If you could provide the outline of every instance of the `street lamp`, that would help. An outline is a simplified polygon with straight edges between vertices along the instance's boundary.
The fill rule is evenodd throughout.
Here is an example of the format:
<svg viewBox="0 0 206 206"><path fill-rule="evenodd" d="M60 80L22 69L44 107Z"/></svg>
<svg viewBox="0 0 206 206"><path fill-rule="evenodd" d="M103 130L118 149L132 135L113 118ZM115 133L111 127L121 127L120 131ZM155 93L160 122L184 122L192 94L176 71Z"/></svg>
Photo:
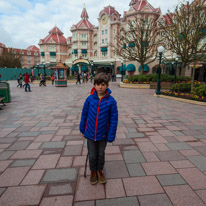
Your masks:
<svg viewBox="0 0 206 206"><path fill-rule="evenodd" d="M124 62L122 58L121 60L122 69L121 74L121 82L123 82L123 62Z"/></svg>
<svg viewBox="0 0 206 206"><path fill-rule="evenodd" d="M160 92L161 88L161 69L160 65L161 65L162 54L165 50L166 49L162 46L160 46L159 48L158 46L159 60L159 64L158 73L157 88L156 93L157 95L161 94L161 90Z"/></svg>
<svg viewBox="0 0 206 206"><path fill-rule="evenodd" d="M91 72L92 76L94 76L93 69L93 61L91 61Z"/></svg>
<svg viewBox="0 0 206 206"><path fill-rule="evenodd" d="M44 75L46 75L45 70L45 62L43 63L44 71Z"/></svg>
<svg viewBox="0 0 206 206"><path fill-rule="evenodd" d="M112 74L113 76L113 62L112 62L110 63L111 67L110 66L111 70L110 72L111 74L111 78L113 82Z"/></svg>
<svg viewBox="0 0 206 206"><path fill-rule="evenodd" d="M176 65L175 66L174 80L175 85L176 83L176 76L177 68L178 60L178 56L175 60Z"/></svg>
<svg viewBox="0 0 206 206"><path fill-rule="evenodd" d="M38 74L39 77L39 64L37 64Z"/></svg>

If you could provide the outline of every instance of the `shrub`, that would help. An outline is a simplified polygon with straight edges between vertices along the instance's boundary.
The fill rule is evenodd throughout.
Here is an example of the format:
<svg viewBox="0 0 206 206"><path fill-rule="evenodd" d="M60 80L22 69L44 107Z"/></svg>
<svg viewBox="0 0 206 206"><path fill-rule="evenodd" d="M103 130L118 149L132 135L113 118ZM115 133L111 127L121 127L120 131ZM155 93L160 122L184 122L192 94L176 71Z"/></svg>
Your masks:
<svg viewBox="0 0 206 206"><path fill-rule="evenodd" d="M203 85L194 85L193 92L194 95L203 96L205 97L206 95L206 84L201 84Z"/></svg>
<svg viewBox="0 0 206 206"><path fill-rule="evenodd" d="M189 83L182 83L178 84L174 84L170 86L170 90L174 92L182 92L180 93L189 92L191 91L191 84Z"/></svg>
<svg viewBox="0 0 206 206"><path fill-rule="evenodd" d="M150 74L146 75L133 75L129 77L128 78L128 82L157 82L158 76L157 74ZM161 74L161 81L164 82L174 82L174 75ZM181 76L177 76L177 81L187 81L191 80L191 77Z"/></svg>

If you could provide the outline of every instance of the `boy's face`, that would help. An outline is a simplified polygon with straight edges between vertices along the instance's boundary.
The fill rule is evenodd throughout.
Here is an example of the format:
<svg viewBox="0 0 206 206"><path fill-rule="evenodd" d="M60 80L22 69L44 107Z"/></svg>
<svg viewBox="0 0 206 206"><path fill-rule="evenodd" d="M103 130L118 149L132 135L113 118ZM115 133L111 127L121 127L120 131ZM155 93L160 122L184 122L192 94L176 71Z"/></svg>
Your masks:
<svg viewBox="0 0 206 206"><path fill-rule="evenodd" d="M94 86L97 92L97 94L101 96L101 95L105 95L106 90L108 87L108 85L103 82L102 83L98 85L99 84L95 84Z"/></svg>

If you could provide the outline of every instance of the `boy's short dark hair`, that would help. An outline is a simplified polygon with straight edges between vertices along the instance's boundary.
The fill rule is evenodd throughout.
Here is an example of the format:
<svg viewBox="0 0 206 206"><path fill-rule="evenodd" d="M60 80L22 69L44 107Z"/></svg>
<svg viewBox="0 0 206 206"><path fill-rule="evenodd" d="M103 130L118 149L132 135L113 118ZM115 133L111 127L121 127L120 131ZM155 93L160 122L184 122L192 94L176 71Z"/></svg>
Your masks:
<svg viewBox="0 0 206 206"><path fill-rule="evenodd" d="M107 86L109 82L109 78L108 75L102 72L100 73L98 73L94 78L94 85L97 84L98 85L102 83L105 83Z"/></svg>

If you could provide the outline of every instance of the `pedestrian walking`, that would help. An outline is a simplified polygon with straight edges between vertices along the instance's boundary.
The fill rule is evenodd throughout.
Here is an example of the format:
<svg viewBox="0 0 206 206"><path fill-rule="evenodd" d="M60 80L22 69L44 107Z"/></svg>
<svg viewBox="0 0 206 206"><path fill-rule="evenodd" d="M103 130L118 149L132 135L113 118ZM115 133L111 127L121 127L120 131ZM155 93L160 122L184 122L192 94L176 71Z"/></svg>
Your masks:
<svg viewBox="0 0 206 206"><path fill-rule="evenodd" d="M90 184L94 185L98 182L102 184L106 183L106 178L104 175L103 171L105 160L105 149L108 142L113 142L115 139L118 121L118 115L117 104L115 100L111 95L111 90L108 88L109 84L109 80L108 76L104 73L100 73L95 76L94 81L94 86L91 91L91 95L87 97L83 107L82 112L80 126L80 131L87 140L87 144L88 152L89 162L91 173L90 180Z"/></svg>
<svg viewBox="0 0 206 206"><path fill-rule="evenodd" d="M31 92L30 87L30 86L29 82L30 84L29 75L27 71L25 75L24 74L25 88L25 92L27 92L27 87L28 89L28 91Z"/></svg>
<svg viewBox="0 0 206 206"><path fill-rule="evenodd" d="M54 83L54 74L51 74L51 76L52 86Z"/></svg>
<svg viewBox="0 0 206 206"><path fill-rule="evenodd" d="M17 80L18 85L16 86L19 87L19 85L21 89L22 87L22 77L21 73L20 73Z"/></svg>
<svg viewBox="0 0 206 206"><path fill-rule="evenodd" d="M85 83L85 75L86 74L82 73L82 83Z"/></svg>
<svg viewBox="0 0 206 206"><path fill-rule="evenodd" d="M91 73L90 78L90 83L92 83L93 79L93 75Z"/></svg>
<svg viewBox="0 0 206 206"><path fill-rule="evenodd" d="M88 83L89 78L89 74L87 72L86 74L86 83Z"/></svg>
<svg viewBox="0 0 206 206"><path fill-rule="evenodd" d="M81 84L81 76L79 72L77 75L77 80L76 85L77 83Z"/></svg>

